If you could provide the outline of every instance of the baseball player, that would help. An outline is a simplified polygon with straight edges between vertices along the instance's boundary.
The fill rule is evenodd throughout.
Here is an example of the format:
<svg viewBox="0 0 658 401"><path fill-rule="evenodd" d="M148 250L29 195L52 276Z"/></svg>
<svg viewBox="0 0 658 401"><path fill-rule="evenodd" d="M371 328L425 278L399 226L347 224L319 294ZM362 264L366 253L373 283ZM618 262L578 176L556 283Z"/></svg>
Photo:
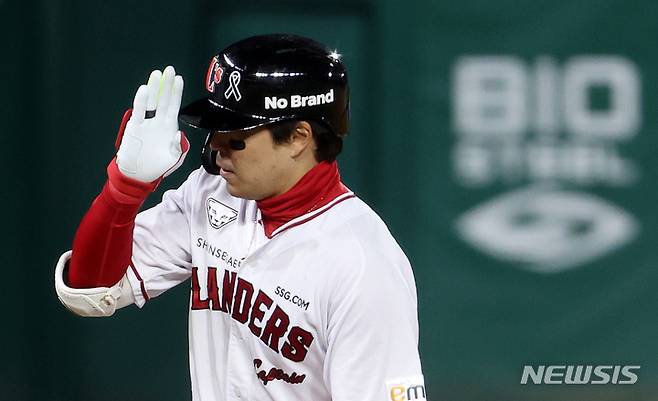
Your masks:
<svg viewBox="0 0 658 401"><path fill-rule="evenodd" d="M140 86L119 130L117 155L108 166L108 180L80 224L71 250L62 255L55 269L56 292L65 307L82 316L111 316L115 310L134 303L140 307L174 286L190 280L189 351L193 401L241 400L316 401L426 400L419 355L416 290L410 263L380 218L341 181L336 161L349 125L348 75L339 55L313 40L293 35L265 35L245 39L226 48L211 60L205 79L208 96L180 109L184 81L171 66L151 74L147 84ZM178 189L167 191L157 206L138 213L141 204L168 174L180 166L190 146L178 126L178 119L208 132L200 166Z"/></svg>

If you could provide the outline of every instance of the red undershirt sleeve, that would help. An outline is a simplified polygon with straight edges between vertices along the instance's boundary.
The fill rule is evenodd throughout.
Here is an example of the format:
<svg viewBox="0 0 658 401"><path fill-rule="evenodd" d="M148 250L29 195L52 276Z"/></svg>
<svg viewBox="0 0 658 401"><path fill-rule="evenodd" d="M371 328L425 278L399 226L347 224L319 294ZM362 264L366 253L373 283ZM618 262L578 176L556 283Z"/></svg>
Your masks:
<svg viewBox="0 0 658 401"><path fill-rule="evenodd" d="M72 256L69 264L68 275L68 285L75 288L109 287L115 284L122 278L131 262L133 235L136 215L147 196L156 188L160 180L149 183L144 183L125 177L119 170L114 159L107 168L108 178L101 192L92 203L82 220L74 238Z"/></svg>

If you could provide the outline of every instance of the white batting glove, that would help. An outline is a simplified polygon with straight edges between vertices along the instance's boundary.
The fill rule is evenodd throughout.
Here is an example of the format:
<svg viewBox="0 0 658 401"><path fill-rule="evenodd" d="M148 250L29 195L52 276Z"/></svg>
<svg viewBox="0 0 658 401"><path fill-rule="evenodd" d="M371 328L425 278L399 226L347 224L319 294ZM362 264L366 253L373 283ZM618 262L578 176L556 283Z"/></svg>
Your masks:
<svg viewBox="0 0 658 401"><path fill-rule="evenodd" d="M136 92L133 104L132 116L125 125L125 130L120 130L117 140L120 143L116 158L116 162L119 169L125 176L144 183L149 183L166 176L170 174L182 164L189 149L189 143L183 132L178 130L178 114L181 103L183 88L183 78L175 74L173 66L167 66L163 73L158 70L153 71L150 75L147 85L141 85Z"/></svg>

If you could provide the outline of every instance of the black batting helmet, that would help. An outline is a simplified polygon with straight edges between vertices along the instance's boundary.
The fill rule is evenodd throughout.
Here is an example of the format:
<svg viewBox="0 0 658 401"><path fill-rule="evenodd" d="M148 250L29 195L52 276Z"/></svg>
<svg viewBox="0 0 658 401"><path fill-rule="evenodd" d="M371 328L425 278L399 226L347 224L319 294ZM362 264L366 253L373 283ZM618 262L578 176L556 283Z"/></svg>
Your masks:
<svg viewBox="0 0 658 401"><path fill-rule="evenodd" d="M349 125L349 92L346 69L336 52L311 39L291 34L271 34L247 38L231 45L212 58L206 77L206 85L209 95L188 105L181 110L180 119L191 126L221 133L249 129L284 120L312 120L324 125L337 137L346 136Z"/></svg>

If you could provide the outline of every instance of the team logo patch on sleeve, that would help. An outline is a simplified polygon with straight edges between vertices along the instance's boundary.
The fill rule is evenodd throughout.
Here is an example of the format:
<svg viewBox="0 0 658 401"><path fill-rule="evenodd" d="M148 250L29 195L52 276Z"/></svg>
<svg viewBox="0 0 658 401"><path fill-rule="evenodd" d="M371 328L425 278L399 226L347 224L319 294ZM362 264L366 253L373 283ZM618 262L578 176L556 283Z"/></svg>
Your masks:
<svg viewBox="0 0 658 401"><path fill-rule="evenodd" d="M216 229L219 229L236 220L238 212L234 209L212 198L208 198L206 208L209 222L212 227Z"/></svg>
<svg viewBox="0 0 658 401"><path fill-rule="evenodd" d="M417 376L414 376L391 379L386 382L387 401L420 401L427 400L424 382L424 378L421 374Z"/></svg>

